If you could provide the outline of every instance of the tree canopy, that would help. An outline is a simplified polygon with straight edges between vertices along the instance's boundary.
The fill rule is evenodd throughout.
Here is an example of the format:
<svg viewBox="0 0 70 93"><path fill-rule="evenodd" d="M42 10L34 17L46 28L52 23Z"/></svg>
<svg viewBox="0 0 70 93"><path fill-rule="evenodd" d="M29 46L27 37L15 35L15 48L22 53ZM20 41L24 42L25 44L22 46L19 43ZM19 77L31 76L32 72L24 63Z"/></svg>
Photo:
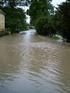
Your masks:
<svg viewBox="0 0 70 93"><path fill-rule="evenodd" d="M61 3L56 10L55 12L54 9L54 8L51 3L52 0L31 0L31 2L29 10L26 12L30 15L31 19L31 24L35 26L36 29L38 34L44 35L48 35L51 34L49 35L53 34L52 35L57 33L58 34L62 35L64 39L65 38L69 43L70 41L70 0L66 0L66 2Z"/></svg>
<svg viewBox="0 0 70 93"><path fill-rule="evenodd" d="M15 30L22 30L26 29L26 16L24 10L20 9L22 8L17 8L18 5L21 5L22 2L24 7L28 2L28 0L0 0L0 5L1 9L5 12L6 19L5 17L6 21L6 26L7 32L8 30L12 33L19 32Z"/></svg>
<svg viewBox="0 0 70 93"><path fill-rule="evenodd" d="M48 14L52 12L51 11L53 8L50 2L53 0L31 0L31 3L28 13L30 15L31 19L31 23L33 23L34 24L37 18L39 18L41 16L47 16L48 18Z"/></svg>
<svg viewBox="0 0 70 93"><path fill-rule="evenodd" d="M60 5L59 6L57 10L55 15L56 15L58 22L57 20L58 24L57 27L59 27L59 32L63 37L67 39L67 41L70 41L70 0L66 0L68 1L64 2Z"/></svg>
<svg viewBox="0 0 70 93"><path fill-rule="evenodd" d="M6 14L6 25L7 29L8 27L12 29L12 31L16 30L16 28L20 28L20 29L24 27L25 29L26 23L26 19L25 12L21 9L17 8L18 5L22 6L26 6L29 5L29 11L28 9L27 13L30 17L31 21L31 25L35 26L36 29L38 34L45 35L54 36L52 35L58 34L62 35L64 39L65 38L69 43L70 41L70 0L66 0L66 2L61 3L56 10L55 12L54 9L54 8L52 4L51 5L52 0L0 0L0 6L4 11Z"/></svg>

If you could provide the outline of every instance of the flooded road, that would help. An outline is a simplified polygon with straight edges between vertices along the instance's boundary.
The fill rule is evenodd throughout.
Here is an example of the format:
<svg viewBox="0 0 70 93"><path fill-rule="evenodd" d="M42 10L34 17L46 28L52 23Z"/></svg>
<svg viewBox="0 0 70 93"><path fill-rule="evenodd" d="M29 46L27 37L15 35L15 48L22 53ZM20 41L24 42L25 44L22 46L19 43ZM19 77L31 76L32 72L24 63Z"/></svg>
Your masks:
<svg viewBox="0 0 70 93"><path fill-rule="evenodd" d="M0 39L0 93L70 93L70 45L64 45L60 43L58 43L45 37L42 37L38 35L36 35L34 30L30 30L30 31L25 32L17 35L16 34L14 35L5 36L1 38Z"/></svg>

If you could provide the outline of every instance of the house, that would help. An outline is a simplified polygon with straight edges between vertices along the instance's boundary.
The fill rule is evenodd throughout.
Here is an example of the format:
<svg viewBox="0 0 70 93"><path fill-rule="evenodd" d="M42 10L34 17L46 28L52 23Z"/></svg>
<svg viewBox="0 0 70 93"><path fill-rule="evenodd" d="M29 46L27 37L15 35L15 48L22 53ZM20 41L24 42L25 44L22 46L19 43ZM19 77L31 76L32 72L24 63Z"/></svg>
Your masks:
<svg viewBox="0 0 70 93"><path fill-rule="evenodd" d="M5 14L0 8L0 32L4 32L5 30Z"/></svg>

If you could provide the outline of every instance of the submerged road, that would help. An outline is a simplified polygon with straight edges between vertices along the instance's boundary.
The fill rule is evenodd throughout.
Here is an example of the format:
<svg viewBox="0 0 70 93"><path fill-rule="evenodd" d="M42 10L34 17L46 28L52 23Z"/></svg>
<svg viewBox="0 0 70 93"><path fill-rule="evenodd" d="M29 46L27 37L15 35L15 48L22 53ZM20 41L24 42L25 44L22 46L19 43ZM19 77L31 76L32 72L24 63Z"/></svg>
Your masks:
<svg viewBox="0 0 70 93"><path fill-rule="evenodd" d="M28 30L28 31L18 34L11 35L0 38L0 93L70 93L70 47L69 45L65 45L61 44L49 39L49 38L44 37L40 36L35 33L35 30Z"/></svg>

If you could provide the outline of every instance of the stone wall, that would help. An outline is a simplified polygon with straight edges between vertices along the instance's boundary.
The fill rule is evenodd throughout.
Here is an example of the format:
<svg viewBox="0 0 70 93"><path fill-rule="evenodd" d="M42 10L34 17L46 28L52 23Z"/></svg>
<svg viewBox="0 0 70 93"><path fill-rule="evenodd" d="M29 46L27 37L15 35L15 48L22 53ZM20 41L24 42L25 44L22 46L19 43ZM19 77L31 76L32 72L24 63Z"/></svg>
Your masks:
<svg viewBox="0 0 70 93"><path fill-rule="evenodd" d="M5 15L0 13L0 31L5 31Z"/></svg>

